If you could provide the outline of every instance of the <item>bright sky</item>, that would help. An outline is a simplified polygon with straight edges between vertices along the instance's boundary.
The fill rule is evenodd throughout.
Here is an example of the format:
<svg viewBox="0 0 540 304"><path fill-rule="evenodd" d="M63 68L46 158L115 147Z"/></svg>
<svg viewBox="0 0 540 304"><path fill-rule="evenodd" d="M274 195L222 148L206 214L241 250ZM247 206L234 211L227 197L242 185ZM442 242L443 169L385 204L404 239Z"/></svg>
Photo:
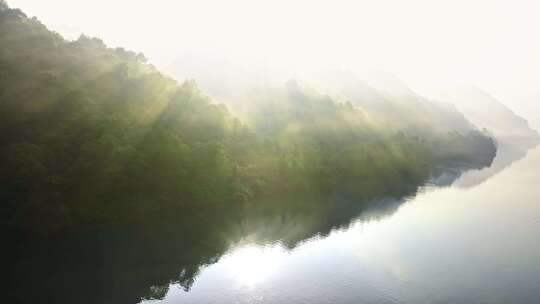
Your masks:
<svg viewBox="0 0 540 304"><path fill-rule="evenodd" d="M36 16L52 29L70 38L77 37L81 32L102 38L107 44L143 52L157 67L164 67L182 53L202 53L206 56L219 56L234 61L286 67L295 70L318 67L375 68L394 73L421 92L435 88L471 82L485 89L511 106L521 107L518 97L540 96L540 41L538 37L540 26L540 2L521 0L446 0L410 0L406 1L378 0L357 1L277 0L266 1L248 0L198 0L194 1L164 0L141 1L135 0L8 0L9 6L22 8L29 16Z"/></svg>

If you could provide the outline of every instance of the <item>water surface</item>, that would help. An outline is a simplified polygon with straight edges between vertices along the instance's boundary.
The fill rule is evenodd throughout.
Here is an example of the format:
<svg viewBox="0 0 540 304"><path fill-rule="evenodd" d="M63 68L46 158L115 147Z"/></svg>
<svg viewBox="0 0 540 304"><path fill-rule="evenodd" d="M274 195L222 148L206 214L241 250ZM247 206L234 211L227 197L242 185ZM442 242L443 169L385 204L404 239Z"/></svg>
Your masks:
<svg viewBox="0 0 540 304"><path fill-rule="evenodd" d="M513 163L501 156L505 168L498 168L497 158L492 169L466 172L448 188L423 187L416 196L393 203L388 201L386 210L378 215L362 213L349 224L335 227L329 232L290 244L290 229L303 230L286 220L271 220L235 241L225 253L198 270L192 282L185 284L173 282L155 293L162 300L148 299L144 303L538 303L540 299L540 191L540 148L529 152L524 158ZM261 237L257 234L269 234L269 229L274 237ZM310 222L297 221L299 225Z"/></svg>
<svg viewBox="0 0 540 304"><path fill-rule="evenodd" d="M134 225L117 223L32 242L4 241L6 245L2 257L5 282L1 284L5 302L22 303L134 304L213 303L409 303L413 304L444 303L538 303L540 298L540 192L540 149L521 151L500 147L495 161L486 169L485 162L469 167L442 168L424 185L413 184L392 195L383 193L373 201L356 201L337 195L329 199L303 197L260 202L231 203L203 208L183 208Z"/></svg>

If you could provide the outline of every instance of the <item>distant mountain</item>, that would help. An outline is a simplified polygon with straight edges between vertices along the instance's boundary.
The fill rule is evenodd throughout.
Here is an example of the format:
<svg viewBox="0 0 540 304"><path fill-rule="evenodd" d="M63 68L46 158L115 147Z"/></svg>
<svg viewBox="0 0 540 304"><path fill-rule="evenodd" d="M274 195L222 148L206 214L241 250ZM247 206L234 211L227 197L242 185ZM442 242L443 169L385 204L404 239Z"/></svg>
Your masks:
<svg viewBox="0 0 540 304"><path fill-rule="evenodd" d="M443 101L449 102L453 104L474 124L480 128L485 128L492 132L499 141L511 141L514 145L519 143L520 145L531 146L540 143L540 134L529 126L528 121L515 113L499 101L489 94L481 89L474 86L466 86L456 89L446 90L437 94L437 98Z"/></svg>
<svg viewBox="0 0 540 304"><path fill-rule="evenodd" d="M364 75L365 80L361 79L352 72L341 70L326 70L309 80L315 86L338 100L349 101L354 105L369 112L372 119L381 121L385 124L395 129L418 133L426 132L445 133L455 131L462 134L478 129L470 121L451 104L428 99L416 93L397 77L389 73L378 71Z"/></svg>

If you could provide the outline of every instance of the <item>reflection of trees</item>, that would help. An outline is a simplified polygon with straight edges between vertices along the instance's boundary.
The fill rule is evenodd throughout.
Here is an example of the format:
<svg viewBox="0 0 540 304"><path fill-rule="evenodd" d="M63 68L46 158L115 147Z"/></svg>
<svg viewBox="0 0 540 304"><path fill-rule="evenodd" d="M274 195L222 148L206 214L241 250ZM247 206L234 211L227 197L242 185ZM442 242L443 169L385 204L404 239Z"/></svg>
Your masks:
<svg viewBox="0 0 540 304"><path fill-rule="evenodd" d="M537 146L536 139L532 140L522 139L505 138L499 141L497 150L497 154L491 166L475 170L468 171L459 178L454 184L455 186L463 188L469 188L482 183L510 166L517 161L525 157L529 150Z"/></svg>
<svg viewBox="0 0 540 304"><path fill-rule="evenodd" d="M420 185L414 185L390 197L382 195L367 202L361 202L336 194L330 202L319 199L283 199L253 204L245 203L242 208L231 210L226 206L214 207L210 209L184 210L181 216L173 212L167 217L162 215L151 221L134 225L119 225L74 233L61 239L35 242L29 245L23 243L9 251L15 255L9 256L5 260L14 261L8 269L10 277L7 287L15 301L25 303L43 302L64 303L136 303L146 299L161 299L167 294L170 285L174 284L188 291L203 267L217 262L224 253L241 240L263 243L278 241L288 248L294 248L306 240L315 236L326 236L336 229L345 229L354 221L364 221L377 220L394 213L407 198L414 196ZM34 292L25 292L30 287Z"/></svg>

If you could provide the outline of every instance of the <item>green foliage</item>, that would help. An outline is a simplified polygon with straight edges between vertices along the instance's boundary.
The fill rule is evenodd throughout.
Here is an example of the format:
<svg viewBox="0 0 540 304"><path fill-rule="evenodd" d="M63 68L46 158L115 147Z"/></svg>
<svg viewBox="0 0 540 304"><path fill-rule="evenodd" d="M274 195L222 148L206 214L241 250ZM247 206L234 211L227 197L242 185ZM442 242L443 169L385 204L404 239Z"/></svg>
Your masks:
<svg viewBox="0 0 540 304"><path fill-rule="evenodd" d="M71 42L50 31L36 19L29 19L21 11L9 9L2 1L0 9L0 147L1 219L3 223L21 224L41 230L44 217L53 218L57 227L142 218L148 213L175 207L188 208L219 204L236 204L256 198L306 194L324 196L336 194L366 199L402 193L424 181L435 166L451 161L469 161L484 154L492 156L494 150L493 141L481 134L440 136L427 134L421 138L380 128L370 122L369 114L346 103L340 103L290 82L282 88L264 90L254 98L247 120L248 127L230 115L225 106L217 104L201 93L192 80L181 85L157 72L143 56L120 48L107 48L101 40L84 36Z"/></svg>

